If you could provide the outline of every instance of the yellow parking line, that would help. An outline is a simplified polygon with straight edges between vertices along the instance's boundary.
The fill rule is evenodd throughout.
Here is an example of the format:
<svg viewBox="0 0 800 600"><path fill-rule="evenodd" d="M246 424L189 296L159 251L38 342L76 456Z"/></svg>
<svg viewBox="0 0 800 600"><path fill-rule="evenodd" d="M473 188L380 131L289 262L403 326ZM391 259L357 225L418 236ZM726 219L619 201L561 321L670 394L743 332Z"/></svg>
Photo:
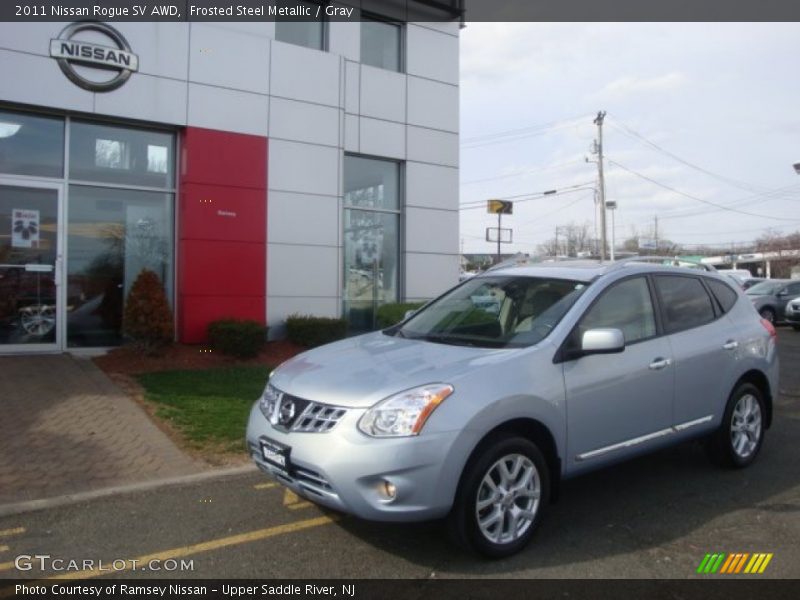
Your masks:
<svg viewBox="0 0 800 600"><path fill-rule="evenodd" d="M9 546L5 545L0 545L0 552L5 552L9 550Z"/></svg>
<svg viewBox="0 0 800 600"><path fill-rule="evenodd" d="M313 506L313 503L306 501L302 501L297 503L286 506L291 510L294 510L306 508Z"/></svg>
<svg viewBox="0 0 800 600"><path fill-rule="evenodd" d="M4 530L0 530L0 537L8 537L19 534L23 533L27 530L23 527L13 528Z"/></svg>
<svg viewBox="0 0 800 600"><path fill-rule="evenodd" d="M278 484L273 482L268 482L270 483L262 483L254 485L254 489L270 489L278 486Z"/></svg>
<svg viewBox="0 0 800 600"><path fill-rule="evenodd" d="M5 563L0 563L0 572L9 570L11 569L15 566L14 562L7 562Z"/></svg>
<svg viewBox="0 0 800 600"><path fill-rule="evenodd" d="M135 564L146 564L155 560L161 561L178 558L209 551L265 539L279 535L316 527L334 522L340 517L321 516L315 518L262 529L172 549L141 556L130 560L126 569L110 571L91 570L66 573L51 577L45 580L65 580L91 578L127 571Z"/></svg>

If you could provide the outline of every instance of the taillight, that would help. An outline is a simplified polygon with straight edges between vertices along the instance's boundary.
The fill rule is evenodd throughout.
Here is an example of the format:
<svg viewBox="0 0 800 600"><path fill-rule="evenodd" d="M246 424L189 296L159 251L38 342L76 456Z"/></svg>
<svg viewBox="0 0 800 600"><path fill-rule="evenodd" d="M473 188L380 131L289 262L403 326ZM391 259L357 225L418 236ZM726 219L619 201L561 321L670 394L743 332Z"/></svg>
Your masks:
<svg viewBox="0 0 800 600"><path fill-rule="evenodd" d="M766 319L762 318L761 323L768 332L773 339L777 339L777 332L774 326L771 322Z"/></svg>

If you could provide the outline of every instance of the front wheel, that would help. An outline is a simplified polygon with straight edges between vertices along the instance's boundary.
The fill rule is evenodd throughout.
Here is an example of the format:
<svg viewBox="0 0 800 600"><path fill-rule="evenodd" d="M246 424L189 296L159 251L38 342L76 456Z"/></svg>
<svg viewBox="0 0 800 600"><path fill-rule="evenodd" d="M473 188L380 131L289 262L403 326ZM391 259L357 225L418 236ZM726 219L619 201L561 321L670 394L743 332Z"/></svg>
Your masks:
<svg viewBox="0 0 800 600"><path fill-rule="evenodd" d="M486 442L479 453L470 460L462 476L453 508L448 518L448 524L451 534L459 545L473 549L489 557L496 558L508 556L521 550L530 540L541 519L550 494L550 478L546 461L536 445L526 438L516 437L497 437Z"/></svg>
<svg viewBox="0 0 800 600"><path fill-rule="evenodd" d="M731 395L726 408L721 426L709 441L709 449L714 460L724 466L742 468L750 465L755 459L763 443L764 433L765 406L762 393L754 384L744 383L737 387Z"/></svg>
<svg viewBox="0 0 800 600"><path fill-rule="evenodd" d="M772 308L767 307L760 309L759 313L761 317L769 322L769 323L774 324L776 320L776 316L775 312Z"/></svg>

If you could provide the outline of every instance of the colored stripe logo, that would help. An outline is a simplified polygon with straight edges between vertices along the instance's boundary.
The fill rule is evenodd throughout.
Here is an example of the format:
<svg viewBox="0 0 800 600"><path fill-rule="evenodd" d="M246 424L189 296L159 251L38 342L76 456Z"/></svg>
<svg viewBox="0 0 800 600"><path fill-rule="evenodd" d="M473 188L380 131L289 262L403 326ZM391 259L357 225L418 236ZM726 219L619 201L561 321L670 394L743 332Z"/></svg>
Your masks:
<svg viewBox="0 0 800 600"><path fill-rule="evenodd" d="M773 553L733 553L729 554L721 553L707 553L695 571L699 574L760 574L765 572L767 566L773 557Z"/></svg>

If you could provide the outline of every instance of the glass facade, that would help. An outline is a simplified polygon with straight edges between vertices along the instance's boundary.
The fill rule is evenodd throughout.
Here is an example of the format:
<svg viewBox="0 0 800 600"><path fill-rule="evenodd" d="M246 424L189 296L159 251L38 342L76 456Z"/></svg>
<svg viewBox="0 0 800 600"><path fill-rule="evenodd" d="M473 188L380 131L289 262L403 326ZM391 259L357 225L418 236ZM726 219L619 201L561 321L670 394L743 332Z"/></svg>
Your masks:
<svg viewBox="0 0 800 600"><path fill-rule="evenodd" d="M321 18L315 18L305 21L284 20L279 17L275 19L275 36L276 40L319 50L325 50L326 43L325 36L325 20ZM302 0L277 0L276 8L294 9L298 7L303 7L309 9L311 15L315 16L321 4Z"/></svg>
<svg viewBox="0 0 800 600"><path fill-rule="evenodd" d="M361 24L361 62L364 64L399 72L403 67L401 59L402 38L401 34L402 30L401 25L364 15Z"/></svg>
<svg viewBox="0 0 800 600"><path fill-rule="evenodd" d="M399 162L346 155L344 165L344 311L352 329L358 331L374 329L377 306L382 304L397 301L399 297L400 217L401 198L400 167Z"/></svg>
<svg viewBox="0 0 800 600"><path fill-rule="evenodd" d="M0 234L0 331L0 345L56 343L58 324L65 321L65 342L67 347L119 345L123 339L122 324L125 300L135 279L145 268L153 271L162 279L168 298L173 298L174 240L175 135L169 132L0 110L0 180L5 176L9 181L0 181L0 228L5 221L8 225ZM64 269L58 268L59 236L65 260ZM60 298L56 282L65 288Z"/></svg>

